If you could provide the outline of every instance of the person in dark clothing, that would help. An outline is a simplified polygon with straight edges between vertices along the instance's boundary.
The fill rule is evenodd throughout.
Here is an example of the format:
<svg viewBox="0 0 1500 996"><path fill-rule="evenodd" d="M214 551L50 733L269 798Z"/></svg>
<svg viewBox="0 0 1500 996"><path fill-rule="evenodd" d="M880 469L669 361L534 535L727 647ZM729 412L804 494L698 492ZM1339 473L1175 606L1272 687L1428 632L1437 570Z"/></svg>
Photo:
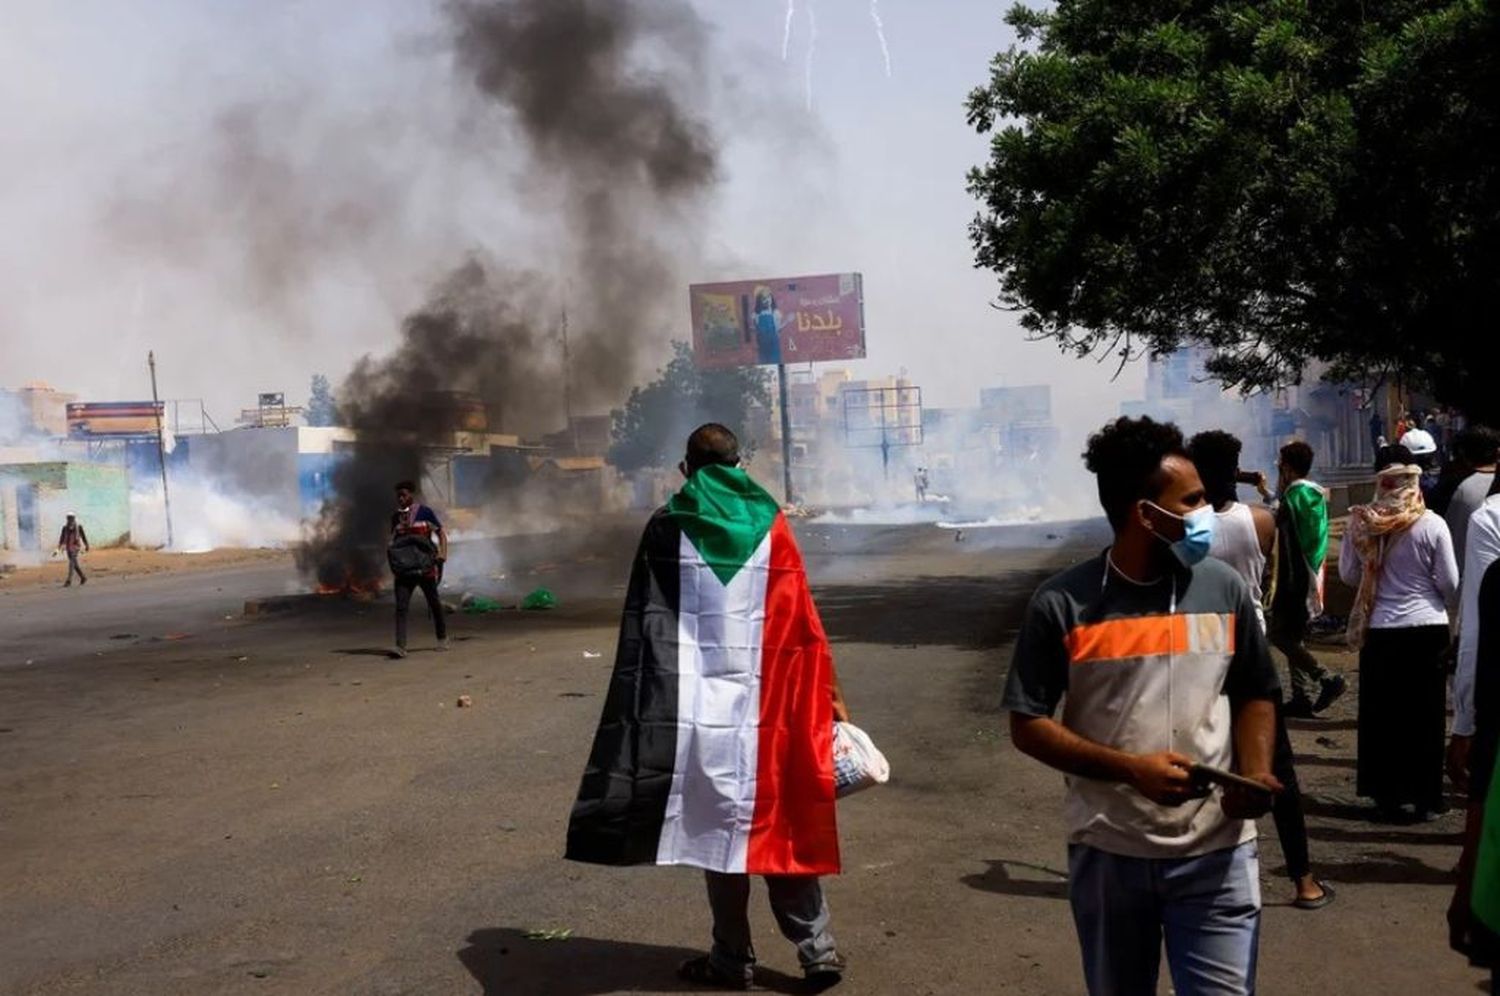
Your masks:
<svg viewBox="0 0 1500 996"><path fill-rule="evenodd" d="M1485 571L1479 593L1479 634L1474 692L1475 730L1459 760L1450 755L1450 774L1459 788L1468 790L1468 803L1464 847L1459 865L1458 882L1448 913L1451 946L1474 964L1500 970L1500 937L1477 919L1470 909L1479 839L1500 745L1500 560L1494 560Z"/></svg>
<svg viewBox="0 0 1500 996"><path fill-rule="evenodd" d="M1315 455L1309 444L1299 440L1284 445L1279 452L1276 515L1277 556L1269 628L1270 643L1287 657L1291 690L1284 711L1288 718L1308 718L1324 711L1343 695L1347 687L1346 678L1326 668L1305 645L1311 620L1324 610L1324 570L1327 553L1329 525L1327 491L1309 478Z"/></svg>
<svg viewBox="0 0 1500 996"><path fill-rule="evenodd" d="M439 650L448 650L446 620L438 589L448 550L447 535L432 508L416 503L416 487L413 481L403 481L396 484L397 510L391 516L391 546L428 551L430 555L416 557L420 562L415 569L397 571L395 578L396 622L396 642L390 656L403 659L406 655L408 613L414 591L420 587L432 616ZM394 571L396 560L392 557Z"/></svg>
<svg viewBox="0 0 1500 996"><path fill-rule="evenodd" d="M74 574L77 574L80 585L86 584L87 579L81 568L79 558L81 553L90 549L86 532L73 513L68 515L58 538L57 550L66 552L69 564L67 578L63 586L71 586Z"/></svg>
<svg viewBox="0 0 1500 996"><path fill-rule="evenodd" d="M1257 477L1241 473L1238 465L1243 443L1236 437L1220 430L1197 433L1188 443L1187 453L1198 469L1207 498L1217 517L1209 555L1227 563L1245 580L1256 603L1257 620L1264 631L1263 589L1276 542L1276 527L1272 513L1263 507L1246 505L1237 500L1238 481ZM1285 723L1282 696L1276 701L1276 733L1271 772L1283 785L1283 791L1276 794L1271 811L1295 893L1292 905L1300 909L1319 909L1333 901L1335 891L1312 873L1304 812L1293 761L1293 751Z"/></svg>

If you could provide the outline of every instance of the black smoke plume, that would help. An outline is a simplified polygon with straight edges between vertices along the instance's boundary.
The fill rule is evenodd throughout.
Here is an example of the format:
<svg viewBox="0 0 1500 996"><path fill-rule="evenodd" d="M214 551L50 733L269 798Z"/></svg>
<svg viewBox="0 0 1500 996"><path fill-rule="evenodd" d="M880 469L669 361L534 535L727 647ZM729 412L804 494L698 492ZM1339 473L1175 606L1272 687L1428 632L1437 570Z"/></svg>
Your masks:
<svg viewBox="0 0 1500 996"><path fill-rule="evenodd" d="M526 434L563 426L564 376L580 408L614 404L624 397L645 348L662 343L683 297L676 264L697 229L694 222L718 176L717 146L700 103L708 90L705 28L685 0L457 0L447 6L455 67L479 100L475 128L496 128L496 152L525 156L527 187L515 193L545 220L550 242L535 254L551 261L469 256L402 325L402 343L391 355L361 360L339 391L343 419L360 437L333 477L335 494L299 552L299 566L324 586L366 585L380 578L395 480L420 477L424 463L472 418L473 407L446 402L456 395L483 403L490 430ZM571 332L569 368L562 367L558 336L564 308Z"/></svg>

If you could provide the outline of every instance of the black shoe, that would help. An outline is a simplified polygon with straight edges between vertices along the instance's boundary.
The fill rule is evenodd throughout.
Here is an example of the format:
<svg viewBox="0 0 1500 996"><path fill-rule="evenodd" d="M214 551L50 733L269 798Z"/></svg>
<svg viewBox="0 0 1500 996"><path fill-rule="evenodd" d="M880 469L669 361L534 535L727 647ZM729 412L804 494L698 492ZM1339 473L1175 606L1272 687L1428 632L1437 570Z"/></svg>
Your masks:
<svg viewBox="0 0 1500 996"><path fill-rule="evenodd" d="M845 961L841 956L835 955L831 961L810 966L804 970L805 980L814 991L822 991L839 984L847 965Z"/></svg>
<svg viewBox="0 0 1500 996"><path fill-rule="evenodd" d="M1283 707L1282 713L1284 718L1299 719L1313 718L1314 714L1313 704L1304 698L1297 697L1286 703Z"/></svg>
<svg viewBox="0 0 1500 996"><path fill-rule="evenodd" d="M1318 699L1312 704L1312 712L1316 714L1324 711L1342 696L1347 689L1347 680L1341 675L1333 675L1323 681Z"/></svg>
<svg viewBox="0 0 1500 996"><path fill-rule="evenodd" d="M699 986L707 986L730 990L741 991L750 990L751 983L749 979L729 975L715 966L708 956L698 956L685 961L679 966L677 974L679 978Z"/></svg>

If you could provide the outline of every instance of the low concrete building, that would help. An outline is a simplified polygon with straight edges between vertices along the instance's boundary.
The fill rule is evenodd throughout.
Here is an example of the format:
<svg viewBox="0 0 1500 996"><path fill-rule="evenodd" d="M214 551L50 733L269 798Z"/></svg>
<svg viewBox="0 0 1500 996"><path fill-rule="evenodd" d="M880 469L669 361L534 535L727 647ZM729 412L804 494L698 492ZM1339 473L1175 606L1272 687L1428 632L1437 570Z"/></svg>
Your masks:
<svg viewBox="0 0 1500 996"><path fill-rule="evenodd" d="M92 546L103 547L121 545L130 542L130 510L128 478L124 466L85 462L45 461L0 464L0 546L13 553L39 555L53 549L68 513L75 514L85 528Z"/></svg>

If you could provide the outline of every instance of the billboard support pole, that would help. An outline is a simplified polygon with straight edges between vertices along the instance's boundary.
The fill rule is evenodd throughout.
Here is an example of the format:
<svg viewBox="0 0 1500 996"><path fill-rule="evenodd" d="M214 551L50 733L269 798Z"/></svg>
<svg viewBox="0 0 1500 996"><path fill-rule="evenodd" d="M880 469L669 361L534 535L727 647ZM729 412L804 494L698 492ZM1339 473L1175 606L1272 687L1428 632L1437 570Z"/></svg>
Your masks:
<svg viewBox="0 0 1500 996"><path fill-rule="evenodd" d="M788 401L787 373L785 363L778 363L777 369L782 449L784 500L787 505L795 504L792 482L791 461L791 424Z"/></svg>
<svg viewBox="0 0 1500 996"><path fill-rule="evenodd" d="M163 493L166 522L166 545L169 550L174 544L165 453L161 406L158 397L154 351L148 351L148 359L152 388L153 409L155 413L156 427L156 436Z"/></svg>

